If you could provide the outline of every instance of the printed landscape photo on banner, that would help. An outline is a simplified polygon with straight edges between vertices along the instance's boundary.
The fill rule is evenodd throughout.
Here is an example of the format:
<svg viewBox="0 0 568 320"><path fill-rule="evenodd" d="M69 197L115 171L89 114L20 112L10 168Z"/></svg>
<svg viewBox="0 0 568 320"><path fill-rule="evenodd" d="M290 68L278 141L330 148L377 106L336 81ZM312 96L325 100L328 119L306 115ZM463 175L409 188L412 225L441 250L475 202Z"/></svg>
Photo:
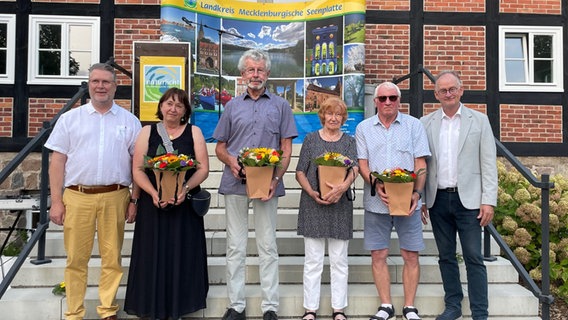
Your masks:
<svg viewBox="0 0 568 320"><path fill-rule="evenodd" d="M246 92L246 85L241 83L238 61L242 54L250 48L259 48L269 53L272 65L267 83L267 90L282 97L288 101L293 111L299 134L293 143L301 143L307 133L319 129L321 124L317 113L322 102L329 97L336 96L344 99L348 107L349 116L341 131L354 136L356 126L364 117L365 2L360 0L354 2L328 1L293 3L263 3L261 7L254 3L244 1L214 0L195 1L189 0L163 0L161 7L161 41L190 42L192 52L191 102L195 111L192 116L192 122L199 126L209 142L219 118L229 100Z"/></svg>

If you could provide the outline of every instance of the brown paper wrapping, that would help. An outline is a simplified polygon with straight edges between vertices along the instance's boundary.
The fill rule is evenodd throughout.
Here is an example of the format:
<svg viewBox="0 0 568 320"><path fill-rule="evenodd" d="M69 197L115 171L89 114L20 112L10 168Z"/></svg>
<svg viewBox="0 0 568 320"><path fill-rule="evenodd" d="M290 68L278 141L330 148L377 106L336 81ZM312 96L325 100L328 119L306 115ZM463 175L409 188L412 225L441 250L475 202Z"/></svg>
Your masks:
<svg viewBox="0 0 568 320"><path fill-rule="evenodd" d="M320 197L323 198L331 191L331 188L327 186L326 182L331 183L329 184L336 185L342 183L345 179L346 174L347 170L347 167L330 166L318 165L318 180L320 193Z"/></svg>
<svg viewBox="0 0 568 320"><path fill-rule="evenodd" d="M414 186L414 182L400 183L384 182L385 191L388 197L390 215L397 216L408 216L411 204L413 190Z"/></svg>
<svg viewBox="0 0 568 320"><path fill-rule="evenodd" d="M246 175L246 188L248 197L252 199L257 199L264 198L268 196L270 190L270 186L273 175L274 167L272 166L254 167L249 166L245 167Z"/></svg>
<svg viewBox="0 0 568 320"><path fill-rule="evenodd" d="M176 184L178 192L183 186L184 179L185 175L184 172L179 173L172 171L167 171L153 170L156 177L157 190L160 195L160 201L167 201L172 198L173 198L176 192ZM161 174L161 180L159 179Z"/></svg>

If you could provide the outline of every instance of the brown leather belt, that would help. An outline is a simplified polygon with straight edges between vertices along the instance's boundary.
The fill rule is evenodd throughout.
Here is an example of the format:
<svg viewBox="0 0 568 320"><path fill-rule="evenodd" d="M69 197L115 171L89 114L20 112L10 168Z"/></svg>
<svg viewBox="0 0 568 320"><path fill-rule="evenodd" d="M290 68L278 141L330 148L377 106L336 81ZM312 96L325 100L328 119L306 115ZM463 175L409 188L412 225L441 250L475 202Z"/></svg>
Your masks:
<svg viewBox="0 0 568 320"><path fill-rule="evenodd" d="M105 193L120 190L128 187L123 185L118 184L114 184L112 185L100 185L94 186L76 185L68 186L67 188L87 194L94 194Z"/></svg>

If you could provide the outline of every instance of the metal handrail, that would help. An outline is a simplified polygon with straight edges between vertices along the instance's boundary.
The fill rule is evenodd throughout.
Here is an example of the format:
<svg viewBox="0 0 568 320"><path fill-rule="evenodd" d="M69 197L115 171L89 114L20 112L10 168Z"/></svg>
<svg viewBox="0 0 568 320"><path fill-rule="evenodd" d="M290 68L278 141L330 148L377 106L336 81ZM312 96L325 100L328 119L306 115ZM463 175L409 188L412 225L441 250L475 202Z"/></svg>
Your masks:
<svg viewBox="0 0 568 320"><path fill-rule="evenodd" d="M51 260L45 258L45 238L49 223L47 209L49 188L48 187L48 174L49 152L43 145L49 136L53 127L61 115L69 110L80 100L86 103L86 94L88 91L87 82L82 82L80 87L77 92L54 117L51 121L44 122L43 126L39 133L16 155L0 173L0 183L2 183L23 161L33 150L42 145L42 161L39 222L31 237L25 245L9 271L0 284L0 300L9 286L25 260L29 255L36 243L38 243L37 259L30 261L35 264L41 264L50 262Z"/></svg>
<svg viewBox="0 0 568 320"><path fill-rule="evenodd" d="M541 209L542 221L541 226L542 238L542 288L539 288L498 232L492 224L485 227L484 258L491 259L489 235L494 239L511 262L523 281L528 285L529 289L541 303L541 315L543 320L550 320L550 306L554 300L550 292L549 239L549 205L550 189L554 188L554 183L549 182L549 175L542 175L542 180L538 181L536 177L497 139L495 139L498 152L505 158L534 186L542 190L541 196L542 202ZM49 151L43 146L42 151L42 167L40 205L40 219L37 227L29 240L24 246L20 254L9 271L0 284L0 300L36 243L38 243L38 252L37 259L31 262L37 264L47 263L52 260L45 259L45 235L50 223L47 218L48 186L48 171ZM42 130L36 135L0 173L0 185L32 151L44 143L59 117L70 109L81 99L84 105L88 90L86 82L82 82L80 89L52 120L44 122ZM418 70L408 75L392 80L397 83L418 74L423 73L434 83L434 76L420 64ZM108 63L119 70L124 72L121 67L116 65L111 57Z"/></svg>
<svg viewBox="0 0 568 320"><path fill-rule="evenodd" d="M550 226L549 222L550 204L550 189L554 189L554 183L549 181L549 174L543 174L540 181L502 144L499 140L495 139L498 153L506 159L512 164L531 185L541 189L541 225L542 245L541 249L542 273L541 288L539 288L515 255L492 224L484 228L485 235L490 234L495 240L501 249L507 256L519 274L521 278L527 285L534 296L538 298L541 303L541 318L544 320L550 320L550 305L554 302L554 298L550 293L550 271L549 250ZM489 249L490 243L486 240L484 246L484 256L489 258L490 254ZM485 239L490 239L486 235Z"/></svg>
<svg viewBox="0 0 568 320"><path fill-rule="evenodd" d="M31 152L41 146L42 148L40 204L39 221L37 226L27 243L25 244L13 265L0 284L0 300L6 291L25 260L29 255L34 246L38 243L37 258L30 262L34 264L42 264L51 262L51 260L45 258L45 252L46 232L49 226L48 211L49 183L48 171L49 161L49 150L43 146L48 137L60 116L71 109L77 102L81 101L81 104L85 104L87 100L88 87L87 82L82 82L80 87L77 92L50 121L45 121L41 130L0 172L0 184L5 181L8 177L24 160ZM128 71L115 63L114 57L111 57L105 62L129 77L132 78L132 74Z"/></svg>
<svg viewBox="0 0 568 320"><path fill-rule="evenodd" d="M518 273L520 277L534 296L538 298L541 304L541 316L542 320L550 320L550 306L553 302L554 298L550 293L549 239L550 235L549 219L550 189L554 188L554 183L549 182L549 175L543 173L541 182L495 137L496 148L499 154L509 161L531 185L541 189L541 222L542 246L541 250L542 254L542 289L535 282L492 224L490 224L484 228L484 240L483 245L484 259L487 261L494 261L497 259L491 255L491 236L496 241L500 248L505 254ZM423 74L427 76L433 84L436 78L420 63L416 70L399 78L393 77L393 83L397 84L416 75Z"/></svg>

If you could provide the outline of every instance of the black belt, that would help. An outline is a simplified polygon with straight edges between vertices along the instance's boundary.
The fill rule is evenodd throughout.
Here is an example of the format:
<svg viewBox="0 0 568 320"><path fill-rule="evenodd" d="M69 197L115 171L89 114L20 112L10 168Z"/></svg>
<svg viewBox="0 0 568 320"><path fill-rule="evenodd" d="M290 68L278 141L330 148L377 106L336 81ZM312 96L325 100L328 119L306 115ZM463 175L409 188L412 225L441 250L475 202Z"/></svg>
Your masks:
<svg viewBox="0 0 568 320"><path fill-rule="evenodd" d="M94 186L76 185L68 186L67 188L87 194L94 194L105 193L120 190L128 187L123 185L118 184L114 184L112 185L98 186Z"/></svg>
<svg viewBox="0 0 568 320"><path fill-rule="evenodd" d="M458 192L458 188L456 187L449 187L447 188L440 188L436 190L444 192L453 193Z"/></svg>

